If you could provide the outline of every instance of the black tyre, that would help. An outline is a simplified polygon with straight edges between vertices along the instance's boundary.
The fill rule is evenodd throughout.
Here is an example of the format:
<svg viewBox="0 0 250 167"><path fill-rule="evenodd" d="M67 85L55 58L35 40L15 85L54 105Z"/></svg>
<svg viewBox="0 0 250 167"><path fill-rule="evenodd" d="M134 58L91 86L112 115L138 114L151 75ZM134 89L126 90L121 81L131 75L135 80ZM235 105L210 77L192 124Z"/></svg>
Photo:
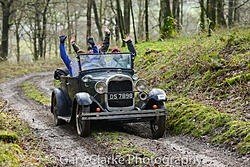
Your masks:
<svg viewBox="0 0 250 167"><path fill-rule="evenodd" d="M56 126L60 125L64 123L64 121L60 119L58 119L58 112L57 101L56 96L53 96L52 103L52 112L54 116L54 123Z"/></svg>
<svg viewBox="0 0 250 167"><path fill-rule="evenodd" d="M82 137L85 137L90 136L90 121L82 120L82 113L89 113L90 111L90 106L86 106L80 105L77 104L76 111L76 124L77 134Z"/></svg>
<svg viewBox="0 0 250 167"><path fill-rule="evenodd" d="M155 139L163 137L164 134L166 129L166 116L160 116L159 118L154 120L150 121L151 129L153 138ZM161 109L165 109L165 105L166 104L162 103L158 105L158 108Z"/></svg>

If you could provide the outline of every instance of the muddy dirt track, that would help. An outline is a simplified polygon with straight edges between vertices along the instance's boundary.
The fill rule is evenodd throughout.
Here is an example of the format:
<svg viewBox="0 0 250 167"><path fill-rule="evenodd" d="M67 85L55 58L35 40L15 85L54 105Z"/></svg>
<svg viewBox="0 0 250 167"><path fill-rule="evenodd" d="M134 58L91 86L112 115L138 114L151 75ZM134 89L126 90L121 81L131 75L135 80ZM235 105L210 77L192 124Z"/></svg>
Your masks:
<svg viewBox="0 0 250 167"><path fill-rule="evenodd" d="M27 122L35 133L45 139L49 147L48 152L58 166L128 166L128 164L124 165L109 161L101 161L96 157L104 157L112 159L112 151L108 148L97 143L93 137L83 138L77 136L75 129L69 125L55 126L53 123L53 116L50 111L50 106L44 106L26 97L25 97L18 84L27 81L31 82L41 91L49 97L53 89L53 72L37 72L24 76L15 78L5 82L0 85L0 97L5 100L19 113L19 117ZM241 157L234 153L222 148L212 146L208 143L193 138L189 136L171 136L166 134L164 138L154 140L150 138L150 132L148 126L144 124L136 123L138 124L127 124L122 127L117 128L117 131L125 132L125 136L129 142L137 147L151 151L149 152L158 156L153 160L157 162L161 161L162 166L216 166L234 166L238 167L242 166L246 166L250 164L249 157ZM105 164L104 162L110 162Z"/></svg>

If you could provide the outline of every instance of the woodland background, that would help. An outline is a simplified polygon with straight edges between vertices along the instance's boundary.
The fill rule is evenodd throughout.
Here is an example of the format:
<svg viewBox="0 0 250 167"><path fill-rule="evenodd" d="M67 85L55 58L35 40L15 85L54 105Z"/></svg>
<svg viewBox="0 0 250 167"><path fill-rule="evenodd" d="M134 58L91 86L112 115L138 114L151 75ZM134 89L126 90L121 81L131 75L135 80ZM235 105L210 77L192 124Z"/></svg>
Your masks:
<svg viewBox="0 0 250 167"><path fill-rule="evenodd" d="M126 33L132 36L135 43L140 42L162 40L179 36L183 36L197 34L201 32L206 32L210 35L219 28L230 28L236 25L249 25L250 15L249 9L250 5L249 0L0 0L1 7L0 20L0 36L1 40L0 47L0 60L5 61L7 60L16 62L25 61L30 62L59 56L58 45L59 44L58 37L61 33L66 33L70 38L71 34L76 34L77 43L82 47L86 47L86 40L87 36L94 36L96 41L102 42L104 34L102 26L106 25L111 31L111 46L125 46L122 42ZM71 53L72 49L68 40L67 52Z"/></svg>

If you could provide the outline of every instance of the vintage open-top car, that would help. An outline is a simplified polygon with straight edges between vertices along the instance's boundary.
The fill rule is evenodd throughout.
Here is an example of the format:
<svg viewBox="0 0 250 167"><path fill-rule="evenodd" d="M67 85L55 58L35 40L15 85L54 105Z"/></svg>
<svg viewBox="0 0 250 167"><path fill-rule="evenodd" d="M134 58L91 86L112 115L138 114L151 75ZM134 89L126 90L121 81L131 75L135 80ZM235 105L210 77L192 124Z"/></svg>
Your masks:
<svg viewBox="0 0 250 167"><path fill-rule="evenodd" d="M104 54L84 54L78 55L75 62L73 62L77 67L77 72L78 76L74 77L61 75L54 78L60 80L60 88L55 88L52 93L51 107L51 111L54 115L54 121L56 125L66 122L75 124L78 135L85 137L90 135L90 121L99 121L99 120L123 122L150 122L153 137L156 138L162 137L165 131L166 120L165 107L164 102L167 101L165 92L161 89L155 88L148 90L148 86L146 81L142 79L138 79L138 75L134 74L132 55L129 53L108 53Z"/></svg>

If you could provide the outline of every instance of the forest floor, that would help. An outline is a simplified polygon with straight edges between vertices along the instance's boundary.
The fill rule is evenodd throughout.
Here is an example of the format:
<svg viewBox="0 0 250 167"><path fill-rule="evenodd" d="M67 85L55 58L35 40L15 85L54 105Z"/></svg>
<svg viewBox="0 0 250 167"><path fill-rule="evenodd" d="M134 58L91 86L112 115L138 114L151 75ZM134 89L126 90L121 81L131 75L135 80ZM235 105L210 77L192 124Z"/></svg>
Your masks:
<svg viewBox="0 0 250 167"><path fill-rule="evenodd" d="M143 165L156 166L160 165L183 166L247 166L249 162L249 73L249 28L241 28L207 38L204 34L198 36L174 39L162 42L136 44L136 48L138 52L136 60L137 73L142 78L146 78L152 87L156 86L165 90L169 99L166 105L168 109L167 124L167 132L163 138L156 140L151 138L149 125L144 123L126 124L120 126L108 125L94 125L91 137L85 138L78 137L74 128L69 125L64 125L57 127L53 125L53 116L50 112L50 95L54 87L53 74L52 70L59 66L63 67L62 63L40 63L36 65L1 66L0 74L1 78L0 95L2 99L0 105L1 115L0 119L1 141L1 153L0 161L2 165L12 166L20 163L24 166L37 166L45 164L47 166L91 166L99 164L101 166L126 166ZM118 159L112 161L113 156ZM10 152L4 151L13 148ZM27 124L23 123L23 119Z"/></svg>

